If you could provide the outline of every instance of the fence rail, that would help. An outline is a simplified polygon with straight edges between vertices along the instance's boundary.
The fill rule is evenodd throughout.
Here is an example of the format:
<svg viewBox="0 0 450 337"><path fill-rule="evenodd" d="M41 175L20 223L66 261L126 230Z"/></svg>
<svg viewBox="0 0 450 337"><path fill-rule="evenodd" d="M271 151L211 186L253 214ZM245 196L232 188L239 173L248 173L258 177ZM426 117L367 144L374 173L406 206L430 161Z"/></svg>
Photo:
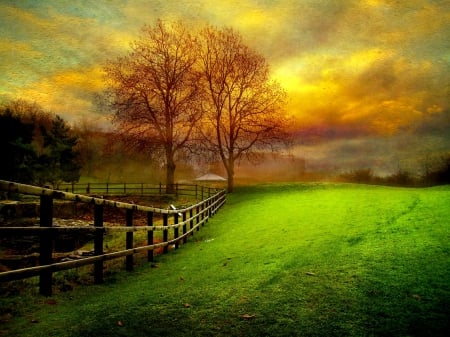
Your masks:
<svg viewBox="0 0 450 337"><path fill-rule="evenodd" d="M167 185L159 184L135 183L121 183L108 182L104 183L63 183L58 186L58 190L67 192L84 194L89 195L126 195L128 194L144 196L153 195L158 195L160 196L170 194L177 196L191 196L203 200L207 195L210 196L215 190L214 188L193 184L183 184L179 183Z"/></svg>
<svg viewBox="0 0 450 337"><path fill-rule="evenodd" d="M149 262L153 261L155 248L163 248L163 253L167 253L170 245L174 245L176 250L181 243L186 243L188 236L199 230L226 202L226 190L215 190L207 189L208 196L197 203L188 207L177 209L173 208L167 209L132 204L74 193L22 184L0 180L0 191L38 196L40 197L40 227L0 227L0 233L2 237L11 236L38 235L40 239L39 266L0 272L0 281L8 281L21 279L39 275L40 293L46 296L52 296L52 273L59 271L94 264L94 283L103 283L103 263L108 260L126 257L125 264L128 271L133 270L133 259L135 254L147 251L147 258ZM59 234L78 231L90 232L94 234L94 255L78 260L54 263L53 258L53 241ZM58 199L90 204L94 205L94 225L90 226L53 227L53 199ZM104 235L106 231L126 232L126 250L104 253ZM125 226L104 226L104 211L107 207L125 210ZM147 245L135 248L133 234L138 231L147 231ZM146 214L146 226L136 226L132 223L136 212L142 212ZM162 242L154 243L154 231L162 231ZM162 225L154 225L154 214L159 214L162 218ZM196 187L195 191L203 191L202 187ZM172 239L169 239L169 231L173 231Z"/></svg>

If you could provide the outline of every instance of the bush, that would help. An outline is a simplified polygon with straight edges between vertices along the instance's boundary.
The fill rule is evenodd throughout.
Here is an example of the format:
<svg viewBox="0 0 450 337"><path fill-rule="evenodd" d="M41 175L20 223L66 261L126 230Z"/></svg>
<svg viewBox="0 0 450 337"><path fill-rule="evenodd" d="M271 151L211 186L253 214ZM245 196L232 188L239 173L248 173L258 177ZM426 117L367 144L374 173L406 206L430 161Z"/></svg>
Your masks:
<svg viewBox="0 0 450 337"><path fill-rule="evenodd" d="M426 173L423 177L423 180L426 185L441 185L450 184L450 155L446 156L448 157L443 157L440 162L437 166L437 168L431 171Z"/></svg>
<svg viewBox="0 0 450 337"><path fill-rule="evenodd" d="M373 173L371 169L357 169L341 175L340 178L342 180L348 182L360 183L364 183L368 184L373 182L374 178L374 177Z"/></svg>

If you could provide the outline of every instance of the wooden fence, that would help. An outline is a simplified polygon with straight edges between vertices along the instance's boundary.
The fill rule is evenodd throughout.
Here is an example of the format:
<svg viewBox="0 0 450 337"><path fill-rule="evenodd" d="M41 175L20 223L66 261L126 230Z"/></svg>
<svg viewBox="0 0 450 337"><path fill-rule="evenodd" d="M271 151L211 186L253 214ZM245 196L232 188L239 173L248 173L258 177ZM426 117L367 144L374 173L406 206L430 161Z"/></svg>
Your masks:
<svg viewBox="0 0 450 337"><path fill-rule="evenodd" d="M108 182L106 183L63 183L58 186L58 190L74 193L93 195L136 195L140 196L157 195L168 195L167 190L173 191L170 194L177 196L190 196L202 200L207 196L209 196L214 192L214 188L192 184L182 184L178 183L170 185L139 183L120 183Z"/></svg>
<svg viewBox="0 0 450 337"><path fill-rule="evenodd" d="M59 271L94 264L94 282L98 284L103 282L103 266L105 261L125 257L125 264L128 271L133 270L133 263L134 255L141 252L147 252L147 261L153 261L153 251L161 247L166 254L170 245L174 245L176 250L181 243L186 243L189 235L191 235L203 225L215 214L226 201L226 190L215 191L203 200L191 206L180 209L164 209L120 202L73 193L21 184L0 180L0 191L36 196L40 196L40 227L0 227L0 233L1 237L13 236L38 235L40 239L39 266L0 272L0 282L22 279L39 275L40 294L51 297L52 291L52 273ZM65 233L76 233L81 231L93 233L94 237L94 255L77 260L53 263L53 241L58 234ZM77 226L70 226L53 227L53 203L54 199L66 200L81 203L88 203L93 205L94 225L89 227ZM126 233L126 250L104 253L104 235L106 231L118 231ZM107 207L125 210L124 226L104 226L104 211ZM147 245L134 248L133 234L138 231L147 231ZM133 217L136 212L144 212L146 216L146 226L133 226ZM154 243L154 231L162 231L162 242ZM154 214L162 215L162 226L154 225ZM169 240L169 231L173 231L173 235Z"/></svg>

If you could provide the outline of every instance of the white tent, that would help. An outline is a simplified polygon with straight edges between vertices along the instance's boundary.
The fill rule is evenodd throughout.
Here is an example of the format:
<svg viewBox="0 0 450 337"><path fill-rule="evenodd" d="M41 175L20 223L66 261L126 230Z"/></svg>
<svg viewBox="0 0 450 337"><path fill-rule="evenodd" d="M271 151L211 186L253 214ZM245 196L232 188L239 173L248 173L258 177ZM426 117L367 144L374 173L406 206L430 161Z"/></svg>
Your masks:
<svg viewBox="0 0 450 337"><path fill-rule="evenodd" d="M218 175L212 173L208 173L204 175L195 179L195 181L211 182L215 182L226 181L228 180Z"/></svg>

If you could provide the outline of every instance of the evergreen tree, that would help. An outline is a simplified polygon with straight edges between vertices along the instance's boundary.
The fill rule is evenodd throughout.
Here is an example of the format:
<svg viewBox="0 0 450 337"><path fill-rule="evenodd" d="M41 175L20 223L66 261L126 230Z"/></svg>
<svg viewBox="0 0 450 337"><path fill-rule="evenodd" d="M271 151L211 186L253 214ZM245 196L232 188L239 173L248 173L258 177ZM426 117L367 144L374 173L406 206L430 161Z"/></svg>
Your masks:
<svg viewBox="0 0 450 337"><path fill-rule="evenodd" d="M53 121L51 129L49 130L42 126L41 131L44 141L44 146L43 153L39 158L39 163L41 167L39 178L39 183L51 183L56 187L61 181L71 182L78 181L80 176L80 171L81 167L78 161L78 152L74 149L78 141L78 137L71 134L71 131L62 118L58 116Z"/></svg>
<svg viewBox="0 0 450 337"><path fill-rule="evenodd" d="M52 115L43 111L38 105L19 100L3 106L0 112L0 155L2 159L2 165L0 165L0 179L8 180L17 182L43 185L50 183L56 186L62 181L71 182L78 181L80 174L79 154L75 149L78 139L72 132L61 117Z"/></svg>

